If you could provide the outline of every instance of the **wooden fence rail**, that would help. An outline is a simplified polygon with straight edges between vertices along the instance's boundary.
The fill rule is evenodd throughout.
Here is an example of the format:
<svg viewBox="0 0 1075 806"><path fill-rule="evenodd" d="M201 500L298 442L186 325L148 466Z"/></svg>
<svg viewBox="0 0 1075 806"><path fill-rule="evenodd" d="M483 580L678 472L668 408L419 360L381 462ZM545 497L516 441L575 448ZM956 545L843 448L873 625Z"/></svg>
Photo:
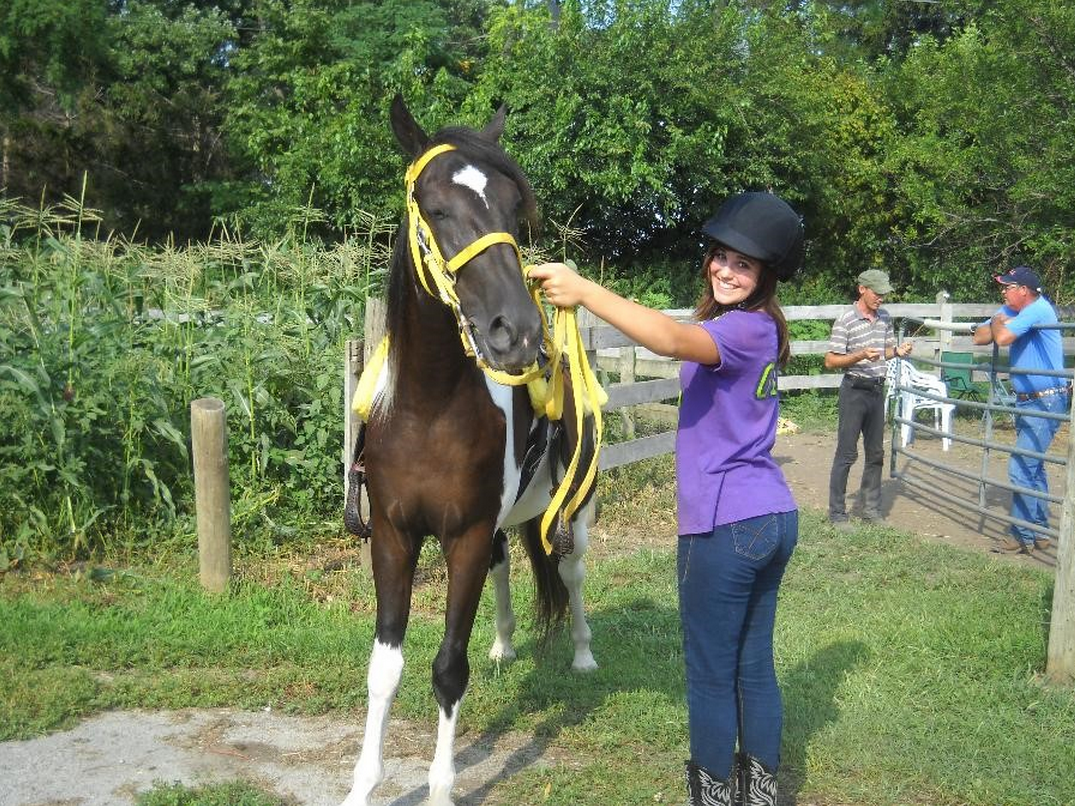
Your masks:
<svg viewBox="0 0 1075 806"><path fill-rule="evenodd" d="M620 411L643 406L652 409L679 397L679 362L655 354L638 345L614 328L598 321L584 309L578 314L582 341L592 364L604 381L609 400L606 411ZM890 304L885 306L899 328L900 320L910 317L922 320L934 320L946 326L959 321L967 325L966 335L947 328L924 328L922 333L908 332L906 336L914 341L912 356L934 360L948 352L970 352L984 357L992 354L992 347L972 345L970 327L996 312L999 303L952 304L946 292L940 292L935 303ZM370 298L367 305L364 339L348 343L344 382L346 407L345 445L353 444L354 420L350 410L350 399L366 353L378 344L383 333L383 302ZM674 431L634 439L632 414L626 411L624 418L625 441L603 447L599 468L605 470L671 452L674 447ZM781 392L838 388L843 374L836 372L821 372L817 374L780 376ZM817 306L786 306L783 310L788 321L817 321L830 323L848 308L846 304ZM792 356L824 355L828 348L828 339L800 340L791 342ZM678 309L665 312L682 321L690 318L691 310ZM1075 351L1075 338L1064 340L1066 354ZM620 376L617 383L607 383L610 372ZM345 446L344 467L350 462Z"/></svg>
<svg viewBox="0 0 1075 806"><path fill-rule="evenodd" d="M646 351L612 327L599 323L588 311L579 310L579 323L584 346L591 363L602 377L609 399L606 410L624 412L633 407L663 405L670 411L675 407L666 403L679 397L679 363ZM940 292L935 303L892 304L886 306L901 336L914 340L912 356L936 362L952 351L992 357L993 346L974 346L970 334L973 326L995 313L1000 303L951 304L947 293ZM1066 494L1062 506L1055 589L1046 676L1061 685L1075 683L1075 548L1070 537L1075 527L1075 439L1069 439ZM372 299L367 300L364 339L347 343L344 373L345 403L344 485L357 426L350 404L355 385L370 351L378 344L384 332L383 301ZM603 446L599 466L604 471L674 451L675 436L670 417L670 430L636 439L629 412L625 418L626 441ZM781 375L779 384L782 392L817 389L836 389L843 375L835 371L806 375ZM784 307L786 320L831 322L847 309L847 304ZM826 339L792 341L792 356L823 355L829 349ZM1065 356L1075 352L1075 338L1063 338ZM690 318L690 310L673 310L665 312L682 320ZM1075 309L1063 308L1059 314L1067 321L1075 320ZM618 383L608 383L608 373L617 373ZM987 379L986 371L978 371L978 378ZM1075 403L1070 418L1075 422Z"/></svg>

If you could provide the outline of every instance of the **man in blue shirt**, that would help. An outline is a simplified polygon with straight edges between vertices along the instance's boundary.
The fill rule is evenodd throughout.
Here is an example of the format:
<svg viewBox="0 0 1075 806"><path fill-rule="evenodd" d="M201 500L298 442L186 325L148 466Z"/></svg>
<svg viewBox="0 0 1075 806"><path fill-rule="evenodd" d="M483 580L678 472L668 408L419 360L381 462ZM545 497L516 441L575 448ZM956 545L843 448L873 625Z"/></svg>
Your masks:
<svg viewBox="0 0 1075 806"><path fill-rule="evenodd" d="M1043 329L1038 326L1058 323L1055 309L1042 294L1041 281L1037 274L1027 266L1020 266L994 278L1001 284L1004 304L994 316L974 331L973 342L980 345L995 343L1000 346L1010 346L1011 383L1016 395L1016 407L1022 411L1016 418L1017 441L1009 462L1009 480L1013 486L1030 492L1013 491L1011 514L1013 518L1044 528L1048 528L1048 482L1042 459L1025 453L1045 454L1048 450L1062 420L1040 416L1041 412L1065 415L1070 408L1071 380L1055 375L1034 374L1035 370L1062 371L1064 367L1060 332L1056 329ZM1010 527L1011 535L996 548L998 552L1030 554L1033 549L1046 549L1050 542L1045 535L1025 525L1013 522Z"/></svg>

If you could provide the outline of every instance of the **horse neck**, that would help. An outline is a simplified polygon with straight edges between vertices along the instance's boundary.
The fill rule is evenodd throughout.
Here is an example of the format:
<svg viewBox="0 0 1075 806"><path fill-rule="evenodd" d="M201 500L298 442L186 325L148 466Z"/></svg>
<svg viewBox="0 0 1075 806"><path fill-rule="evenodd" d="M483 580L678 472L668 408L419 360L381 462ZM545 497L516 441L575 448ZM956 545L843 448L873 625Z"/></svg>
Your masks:
<svg viewBox="0 0 1075 806"><path fill-rule="evenodd" d="M473 360L466 355L461 344L457 322L450 308L428 294L418 281L408 254L402 266L396 266L394 270L403 270L406 278L394 288L400 297L396 302L398 306L389 323L396 366L395 388L404 393L396 399L413 400L412 394L407 394L412 388L425 399L438 400L438 394L446 394L459 383L461 378L472 376L477 368Z"/></svg>

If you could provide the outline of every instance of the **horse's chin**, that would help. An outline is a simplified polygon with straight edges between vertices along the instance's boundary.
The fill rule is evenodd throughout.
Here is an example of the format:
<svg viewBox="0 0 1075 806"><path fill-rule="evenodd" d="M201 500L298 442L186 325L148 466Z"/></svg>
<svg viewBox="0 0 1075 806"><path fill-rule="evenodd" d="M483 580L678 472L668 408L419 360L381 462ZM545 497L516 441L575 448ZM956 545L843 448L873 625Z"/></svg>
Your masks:
<svg viewBox="0 0 1075 806"><path fill-rule="evenodd" d="M522 345L504 353L499 353L491 348L486 342L482 346L484 358L488 366L495 370L516 376L521 375L532 368L537 359L538 351L536 347L530 348Z"/></svg>
<svg viewBox="0 0 1075 806"><path fill-rule="evenodd" d="M513 376L520 376L532 368L536 360L536 355L528 361L518 361L506 362L487 359L487 363L491 368Z"/></svg>

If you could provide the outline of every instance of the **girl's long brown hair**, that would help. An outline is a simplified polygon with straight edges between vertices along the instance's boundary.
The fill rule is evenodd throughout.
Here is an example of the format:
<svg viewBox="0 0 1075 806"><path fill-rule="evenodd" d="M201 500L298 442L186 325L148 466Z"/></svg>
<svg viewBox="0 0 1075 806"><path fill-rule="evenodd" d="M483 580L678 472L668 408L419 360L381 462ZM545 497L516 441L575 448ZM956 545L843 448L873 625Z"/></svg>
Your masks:
<svg viewBox="0 0 1075 806"><path fill-rule="evenodd" d="M778 340L778 349L777 364L782 369L790 359L790 346L787 322L776 296L777 280L776 272L763 262L757 286L752 294L743 302L735 306L726 306L716 302L709 279L709 265L718 249L727 249L722 243L714 242L705 253L702 265L703 289L693 315L699 322L711 319L729 310L740 309L751 311L762 310L769 314L777 326Z"/></svg>

